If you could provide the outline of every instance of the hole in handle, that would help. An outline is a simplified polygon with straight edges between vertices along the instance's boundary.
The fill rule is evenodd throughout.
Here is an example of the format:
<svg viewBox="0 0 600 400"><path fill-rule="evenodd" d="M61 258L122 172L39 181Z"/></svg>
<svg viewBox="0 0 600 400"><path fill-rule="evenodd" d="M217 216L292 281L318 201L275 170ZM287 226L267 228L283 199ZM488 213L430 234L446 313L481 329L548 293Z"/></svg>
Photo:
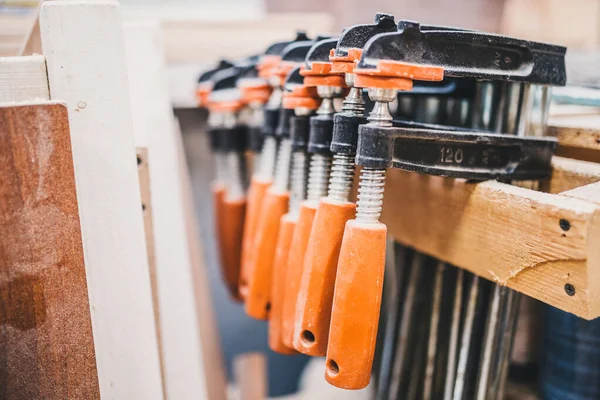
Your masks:
<svg viewBox="0 0 600 400"><path fill-rule="evenodd" d="M339 372L339 367L337 363L332 359L328 359L330 360L327 360L327 369L330 375L334 376L338 374Z"/></svg>
<svg viewBox="0 0 600 400"><path fill-rule="evenodd" d="M303 330L301 334L301 337L303 342L306 346L310 346L314 344L315 340L315 336L314 335L311 331L305 330Z"/></svg>

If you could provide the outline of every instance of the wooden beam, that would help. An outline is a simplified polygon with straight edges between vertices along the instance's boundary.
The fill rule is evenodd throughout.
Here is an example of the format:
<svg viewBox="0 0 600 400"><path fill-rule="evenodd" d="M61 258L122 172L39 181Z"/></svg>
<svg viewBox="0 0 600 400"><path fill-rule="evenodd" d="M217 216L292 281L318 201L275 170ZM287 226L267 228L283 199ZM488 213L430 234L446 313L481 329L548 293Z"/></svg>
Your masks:
<svg viewBox="0 0 600 400"><path fill-rule="evenodd" d="M160 25L151 21L125 22L124 29L134 134L137 143L146 143L153 164L149 171L152 202L152 218L154 229L154 243L156 267L156 284L165 378L166 396L171 399L183 399L193 395L200 398L210 398L207 387L213 383L206 380L210 369L223 367L212 362L203 363L201 340L194 294L192 270L188 245L180 175L176 134L174 130L173 115L169 99Z"/></svg>
<svg viewBox="0 0 600 400"><path fill-rule="evenodd" d="M540 189L542 191L555 194L567 191L582 186L600 181L600 164L555 156L552 160L552 178L541 182Z"/></svg>
<svg viewBox="0 0 600 400"><path fill-rule="evenodd" d="M156 329L157 341L161 370L162 386L163 392L166 392L165 383L165 376L162 343L162 338L159 311L158 285L157 280L153 222L152 215L152 203L150 183L149 168L148 151L147 147L136 147L136 157L138 168L138 175L140 183L140 188L141 202L143 213L146 247L149 269L152 297L152 302Z"/></svg>
<svg viewBox="0 0 600 400"><path fill-rule="evenodd" d="M600 228L600 206L590 198L580 199L565 194L557 195L539 192L491 181L475 184L456 179L447 179L395 170L389 170L382 221L386 223L390 234L399 242L483 277L509 287L564 310L588 319L600 316L600 279L591 279L600 269L600 258L597 254L597 239ZM576 287L576 295L568 296L563 287L568 283ZM550 186L559 191L560 185L556 183ZM557 166L566 169L566 162ZM600 174L593 179L600 181Z"/></svg>
<svg viewBox="0 0 600 400"><path fill-rule="evenodd" d="M36 104L0 107L0 231L0 398L9 400L26 399L42 399L55 400L71 398L100 399L93 339L85 267L72 158L67 111L64 104L49 101Z"/></svg>
<svg viewBox="0 0 600 400"><path fill-rule="evenodd" d="M102 398L137 399L164 399L162 387L145 238L130 106L122 24L116 1L50 1L41 5L40 26L43 52L46 57L51 98L64 100L68 107L74 165L85 258L100 390Z"/></svg>
<svg viewBox="0 0 600 400"><path fill-rule="evenodd" d="M201 334L202 354L204 365L212 366L204 371L210 400L225 400L227 396L227 379L221 344L213 302L211 296L211 288L207 270L206 261L200 229L194 202L191 177L189 172L179 123L176 121L175 131L178 148L178 154L180 177L182 187L183 207L186 218L186 225L187 239L190 256L198 323Z"/></svg>
<svg viewBox="0 0 600 400"><path fill-rule="evenodd" d="M596 114L594 115L580 115L557 117L551 118L548 130L548 135L558 138L559 142L559 146L556 153L561 156L595 162L600 162L600 115Z"/></svg>
<svg viewBox="0 0 600 400"><path fill-rule="evenodd" d="M45 100L50 100L45 60L43 56L38 55L36 56L10 57L0 57L0 104L12 104L26 101Z"/></svg>

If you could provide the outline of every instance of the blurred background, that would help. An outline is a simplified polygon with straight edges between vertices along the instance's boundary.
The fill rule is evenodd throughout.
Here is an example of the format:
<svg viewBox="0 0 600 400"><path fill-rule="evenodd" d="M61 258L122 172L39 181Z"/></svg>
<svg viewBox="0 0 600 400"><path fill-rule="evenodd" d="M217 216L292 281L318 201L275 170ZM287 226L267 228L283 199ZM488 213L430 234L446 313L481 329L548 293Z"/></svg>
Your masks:
<svg viewBox="0 0 600 400"><path fill-rule="evenodd" d="M194 187L196 204L204 242L205 256L224 355L230 377L232 373L232 361L237 355L254 351L265 352L268 356L269 395L274 396L290 395L295 392L304 371L308 360L302 356L293 357L277 355L268 349L266 323L250 319L244 312L242 306L231 301L221 281L214 241L210 193L207 189L214 175L213 166L204 131L205 116L197 109L194 95L195 83L200 71L221 58L233 59L261 52L273 41L292 39L296 30L305 30L309 35L340 32L344 26L372 21L376 12L392 13L399 19L410 19L426 23L458 26L568 46L568 78L570 84L598 85L600 30L600 0L168 0L122 0L124 18L145 18L160 19L163 29L172 103L181 125ZM0 0L0 56L15 55L29 31L38 5L37 1ZM340 392L338 398L367 398L367 394ZM328 387L319 394L325 398L335 398L335 389ZM323 386L322 372L317 365L314 373Z"/></svg>

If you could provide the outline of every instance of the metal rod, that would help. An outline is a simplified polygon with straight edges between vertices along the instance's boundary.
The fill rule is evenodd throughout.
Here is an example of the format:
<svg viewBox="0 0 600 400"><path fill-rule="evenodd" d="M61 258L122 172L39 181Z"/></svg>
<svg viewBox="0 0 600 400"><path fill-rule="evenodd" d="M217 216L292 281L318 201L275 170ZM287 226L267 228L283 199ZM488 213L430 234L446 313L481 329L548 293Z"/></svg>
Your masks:
<svg viewBox="0 0 600 400"><path fill-rule="evenodd" d="M416 292L421 273L422 260L425 256L415 252L412 260L407 288L405 301L402 308L402 313L400 324L400 332L392 372L392 376L390 388L389 398L394 399L399 398L401 383L403 377L408 366L407 360L407 356L410 334L412 330L412 323L417 296Z"/></svg>
<svg viewBox="0 0 600 400"><path fill-rule="evenodd" d="M457 270L453 309L452 320L450 332L448 356L445 380L444 396L444 400L451 400L452 398L456 375L457 363L457 352L461 318L463 285L464 277L464 273L462 269L457 269Z"/></svg>
<svg viewBox="0 0 600 400"><path fill-rule="evenodd" d="M452 400L462 400L465 387L465 380L470 352L472 335L478 296L480 289L480 277L474 276L472 280L467 302L466 312L460 350L454 390Z"/></svg>
<svg viewBox="0 0 600 400"><path fill-rule="evenodd" d="M441 309L441 304L443 285L443 279L445 268L445 264L442 262L438 262L435 269L435 278L433 292L433 299L431 309L431 317L429 331L429 336L427 350L427 359L425 373L423 393L423 399L432 399L434 376L438 341L438 335Z"/></svg>

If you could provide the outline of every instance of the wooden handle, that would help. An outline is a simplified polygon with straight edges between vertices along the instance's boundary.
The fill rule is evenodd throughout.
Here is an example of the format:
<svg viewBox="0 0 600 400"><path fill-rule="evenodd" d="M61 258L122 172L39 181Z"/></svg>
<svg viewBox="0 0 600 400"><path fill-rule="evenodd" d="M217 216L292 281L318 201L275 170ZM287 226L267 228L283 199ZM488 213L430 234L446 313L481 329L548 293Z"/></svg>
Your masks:
<svg viewBox="0 0 600 400"><path fill-rule="evenodd" d="M252 264L252 257L254 238L260 211L266 191L272 183L270 180L266 181L261 180L255 177L252 177L248 192L247 207L245 216L242 246L241 267L239 285L239 292L244 299L247 296L249 279L252 274L251 268Z"/></svg>
<svg viewBox="0 0 600 400"><path fill-rule="evenodd" d="M295 318L297 301L302 275L305 254L311 230L316 209L315 205L305 201L300 206L298 221L296 228L294 232L288 258L286 281L286 289L284 295L282 318L283 324L283 342L288 348L293 348L293 337L295 325Z"/></svg>
<svg viewBox="0 0 600 400"><path fill-rule="evenodd" d="M275 255L273 270L273 276L271 288L271 308L269 316L269 334L268 338L269 346L273 351L284 354L293 354L297 352L289 347L285 346L282 340L282 321L283 297L287 286L286 282L286 278L288 255L292 240L292 237L297 224L297 218L292 217L290 214L286 214L281 220Z"/></svg>
<svg viewBox="0 0 600 400"><path fill-rule="evenodd" d="M346 225L339 258L336 280L326 361L325 379L334 386L347 389L360 389L366 387L370 380L377 333L382 293L385 264L386 236L387 227L380 223L365 223L350 219Z"/></svg>
<svg viewBox="0 0 600 400"><path fill-rule="evenodd" d="M338 259L346 222L355 216L356 204L350 202L342 203L333 202L327 198L322 198L316 213L306 251L301 282L297 300L293 345L295 349L302 353L313 356L322 356L326 354Z"/></svg>
<svg viewBox="0 0 600 400"><path fill-rule="evenodd" d="M251 272L245 306L246 311L249 316L259 319L267 319L270 308L270 293L274 259L281 218L288 211L289 193L287 192L278 193L273 191L271 187L266 192L259 217L254 237L253 253L250 268Z"/></svg>
<svg viewBox="0 0 600 400"><path fill-rule="evenodd" d="M222 203L220 248L222 253L222 274L230 294L234 300L241 302L242 298L239 292L239 279L241 264L242 236L246 206L246 199L228 200L226 195Z"/></svg>

